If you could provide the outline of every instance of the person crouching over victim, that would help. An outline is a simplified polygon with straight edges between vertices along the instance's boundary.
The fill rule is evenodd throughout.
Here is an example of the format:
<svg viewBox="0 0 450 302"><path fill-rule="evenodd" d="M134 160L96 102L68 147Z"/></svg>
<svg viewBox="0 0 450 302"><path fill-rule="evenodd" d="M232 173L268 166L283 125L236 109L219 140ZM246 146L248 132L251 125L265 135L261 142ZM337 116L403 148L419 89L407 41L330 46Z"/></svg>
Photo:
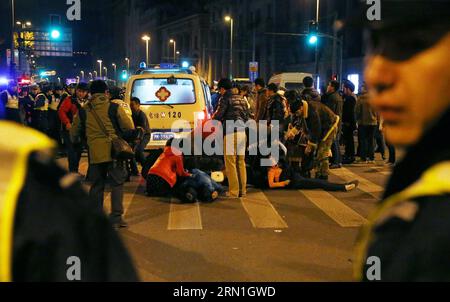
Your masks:
<svg viewBox="0 0 450 302"><path fill-rule="evenodd" d="M191 177L191 174L184 170L183 155L179 149L174 146L180 145L178 140L171 139L166 144L164 151L149 171L147 178L147 195L154 197L164 197L171 194L172 190L176 185L180 178Z"/></svg>

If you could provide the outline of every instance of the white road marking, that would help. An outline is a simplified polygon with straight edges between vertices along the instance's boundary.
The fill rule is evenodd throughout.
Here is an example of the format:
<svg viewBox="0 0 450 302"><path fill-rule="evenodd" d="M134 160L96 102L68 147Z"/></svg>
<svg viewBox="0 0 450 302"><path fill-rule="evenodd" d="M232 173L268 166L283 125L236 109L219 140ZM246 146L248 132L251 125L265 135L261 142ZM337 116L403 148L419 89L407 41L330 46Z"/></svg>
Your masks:
<svg viewBox="0 0 450 302"><path fill-rule="evenodd" d="M279 214L263 192L260 191L256 192L248 193L247 197L241 198L241 202L249 217L254 227L254 228L267 229L284 229L289 228L287 224Z"/></svg>
<svg viewBox="0 0 450 302"><path fill-rule="evenodd" d="M335 197L329 193L324 191L316 190L301 190L300 192L310 201L320 209L328 216L332 219L338 224L342 227L347 228L360 227L368 221L355 211L340 201Z"/></svg>
<svg viewBox="0 0 450 302"><path fill-rule="evenodd" d="M200 208L200 203L190 204L180 204L174 199L172 199L170 210L168 226L168 231L187 230L203 230Z"/></svg>
<svg viewBox="0 0 450 302"><path fill-rule="evenodd" d="M381 195L384 190L384 188L368 180L361 176L356 174L345 168L340 168L342 169L330 170L332 174L345 180L345 181L349 181L358 180L360 181L359 189L368 193L373 196L377 199L380 199Z"/></svg>

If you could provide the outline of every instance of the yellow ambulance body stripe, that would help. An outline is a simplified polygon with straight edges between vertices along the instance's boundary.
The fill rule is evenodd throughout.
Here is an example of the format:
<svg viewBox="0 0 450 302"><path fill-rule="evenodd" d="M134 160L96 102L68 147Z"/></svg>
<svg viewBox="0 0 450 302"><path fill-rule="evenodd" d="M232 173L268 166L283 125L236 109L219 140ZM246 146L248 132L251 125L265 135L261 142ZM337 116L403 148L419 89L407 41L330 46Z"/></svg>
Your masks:
<svg viewBox="0 0 450 302"><path fill-rule="evenodd" d="M36 131L8 122L0 122L0 155L5 159L13 161L0 166L0 170L10 167L11 169L2 172L0 194L0 282L8 282L12 281L12 260L13 238L15 214L18 199L26 178L28 161L29 157L32 152L39 151L50 150L54 147L54 143L44 135Z"/></svg>
<svg viewBox="0 0 450 302"><path fill-rule="evenodd" d="M354 276L356 280L361 281L363 278L362 274L365 264L365 259L371 255L367 255L369 247L374 238L373 231L379 220L382 217L390 210L398 204L424 197L440 196L450 194L450 161L435 165L424 173L420 180L405 190L388 198L381 207L376 210L369 218L369 223L363 227L360 237L356 247L356 256Z"/></svg>

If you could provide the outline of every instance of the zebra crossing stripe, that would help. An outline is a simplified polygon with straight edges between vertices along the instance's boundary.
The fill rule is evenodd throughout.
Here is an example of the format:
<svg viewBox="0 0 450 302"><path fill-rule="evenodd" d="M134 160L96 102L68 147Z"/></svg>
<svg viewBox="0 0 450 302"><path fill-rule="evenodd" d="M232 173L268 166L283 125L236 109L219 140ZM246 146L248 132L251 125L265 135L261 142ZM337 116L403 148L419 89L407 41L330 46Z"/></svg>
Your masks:
<svg viewBox="0 0 450 302"><path fill-rule="evenodd" d="M360 227L368 221L360 215L355 211L340 201L335 197L329 193L324 191L314 190L301 190L300 192L311 202L324 212L328 216L338 224L342 227L347 228L351 228Z"/></svg>
<svg viewBox="0 0 450 302"><path fill-rule="evenodd" d="M172 199L170 210L168 226L168 231L187 230L203 230L200 208L200 203L190 204L180 204L174 199Z"/></svg>
<svg viewBox="0 0 450 302"><path fill-rule="evenodd" d="M263 192L258 191L256 192L248 193L247 197L241 198L241 202L249 217L254 228L267 229L284 229L289 228L287 224L279 214Z"/></svg>
<svg viewBox="0 0 450 302"><path fill-rule="evenodd" d="M358 175L352 172L346 168L340 168L342 169L331 170L331 173L338 177L343 179L348 182L348 181L359 180L360 182L359 189L368 193L377 199L380 199L381 195L381 194L384 190L384 188L370 181L365 178Z"/></svg>

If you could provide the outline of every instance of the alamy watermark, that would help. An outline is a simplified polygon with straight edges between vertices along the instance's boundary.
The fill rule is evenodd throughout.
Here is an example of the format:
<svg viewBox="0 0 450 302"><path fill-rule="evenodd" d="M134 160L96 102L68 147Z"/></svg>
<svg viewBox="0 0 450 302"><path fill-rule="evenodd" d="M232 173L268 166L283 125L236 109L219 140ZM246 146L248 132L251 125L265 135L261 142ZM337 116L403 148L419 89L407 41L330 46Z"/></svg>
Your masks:
<svg viewBox="0 0 450 302"><path fill-rule="evenodd" d="M366 4L370 6L367 11L367 19L370 21L381 21L381 0L366 0Z"/></svg>
<svg viewBox="0 0 450 302"><path fill-rule="evenodd" d="M172 146L176 155L195 156L232 156L234 155L243 156L247 154L251 156L260 156L261 160L260 165L266 167L277 165L280 158L280 125L279 121L271 121L270 124L266 121L255 122L253 119L246 122L240 121L227 121L224 123L215 120L211 120L201 124L197 121L194 128L194 131L179 139L173 141ZM172 133L177 133L183 130L183 126L190 123L188 121L178 120L172 124Z"/></svg>
<svg viewBox="0 0 450 302"><path fill-rule="evenodd" d="M380 258L375 256L371 256L370 258L369 256L366 262L367 268L366 273L366 277L368 281L381 281L381 260Z"/></svg>
<svg viewBox="0 0 450 302"><path fill-rule="evenodd" d="M66 276L68 281L81 281L81 261L80 257L72 256L67 259L66 264L68 268L66 272Z"/></svg>
<svg viewBox="0 0 450 302"><path fill-rule="evenodd" d="M66 14L68 20L71 21L80 21L81 19L81 0L66 0L66 3L69 7Z"/></svg>

